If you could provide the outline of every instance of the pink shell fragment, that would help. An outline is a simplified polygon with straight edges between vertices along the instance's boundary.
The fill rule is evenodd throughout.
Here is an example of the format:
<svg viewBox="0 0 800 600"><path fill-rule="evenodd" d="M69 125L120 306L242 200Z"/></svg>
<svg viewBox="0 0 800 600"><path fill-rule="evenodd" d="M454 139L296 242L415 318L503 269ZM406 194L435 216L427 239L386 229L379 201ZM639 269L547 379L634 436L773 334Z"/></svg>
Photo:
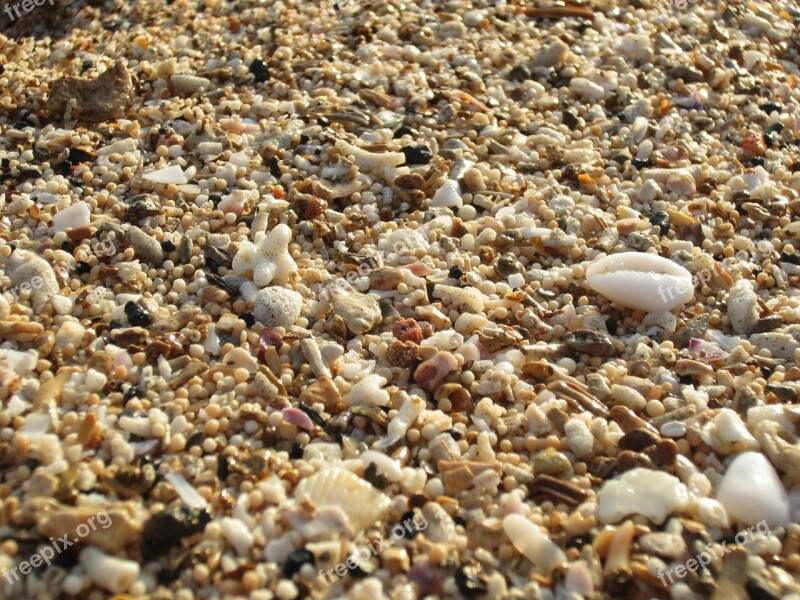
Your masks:
<svg viewBox="0 0 800 600"><path fill-rule="evenodd" d="M282 413L283 417L286 421L299 427L307 431L313 431L314 427L313 423L308 415L299 409L293 407L283 408Z"/></svg>
<svg viewBox="0 0 800 600"><path fill-rule="evenodd" d="M398 268L409 269L414 275L422 277L426 277L432 273L433 269L429 266L423 263L419 262L415 262L407 265L403 265Z"/></svg>
<svg viewBox="0 0 800 600"><path fill-rule="evenodd" d="M705 362L712 362L725 359L729 356L729 353L723 350L715 344L696 338L691 338L689 342L689 353L697 360Z"/></svg>

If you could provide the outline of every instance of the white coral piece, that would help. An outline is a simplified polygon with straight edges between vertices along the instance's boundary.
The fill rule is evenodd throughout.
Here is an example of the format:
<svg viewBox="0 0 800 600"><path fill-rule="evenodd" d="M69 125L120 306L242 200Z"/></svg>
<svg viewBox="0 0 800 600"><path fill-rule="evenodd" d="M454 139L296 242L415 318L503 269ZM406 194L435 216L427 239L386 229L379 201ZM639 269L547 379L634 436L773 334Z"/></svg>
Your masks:
<svg viewBox="0 0 800 600"><path fill-rule="evenodd" d="M288 252L288 246L292 236L291 230L286 224L278 224L269 234L256 244L248 241L242 242L238 251L233 260L232 265L234 273L244 275L252 272L254 283L261 288L265 287L271 283L285 283L291 274L297 272L297 265Z"/></svg>

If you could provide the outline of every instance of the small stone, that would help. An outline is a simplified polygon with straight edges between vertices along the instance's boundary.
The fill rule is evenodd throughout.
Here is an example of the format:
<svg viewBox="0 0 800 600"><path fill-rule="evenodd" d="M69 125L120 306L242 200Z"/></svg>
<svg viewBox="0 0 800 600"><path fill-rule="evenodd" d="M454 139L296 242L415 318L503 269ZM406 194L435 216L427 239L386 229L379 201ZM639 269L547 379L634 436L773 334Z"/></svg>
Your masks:
<svg viewBox="0 0 800 600"><path fill-rule="evenodd" d="M384 267L370 271L369 278L371 288L379 290L391 290L396 289L397 285L404 281L405 276L403 270L391 267Z"/></svg>
<svg viewBox="0 0 800 600"><path fill-rule="evenodd" d="M545 474L554 476L569 472L571 469L571 463L568 457L553 448L547 448L537 454L533 459L533 469L535 474Z"/></svg>
<svg viewBox="0 0 800 600"><path fill-rule="evenodd" d="M332 409L341 401L341 395L338 389L329 377L322 376L317 379L303 389L299 397L299 401L309 406L319 403L328 409Z"/></svg>
<svg viewBox="0 0 800 600"><path fill-rule="evenodd" d="M369 295L360 293L352 289L348 292L338 290L333 293L333 311L343 319L348 330L352 333L358 335L365 333L383 321L379 303L376 299Z"/></svg>
<svg viewBox="0 0 800 600"><path fill-rule="evenodd" d="M420 349L418 344L411 342L404 342L396 340L390 344L386 354L386 358L390 365L402 368L410 368L418 358Z"/></svg>
<svg viewBox="0 0 800 600"><path fill-rule="evenodd" d="M122 61L117 61L94 80L71 77L63 77L55 81L51 87L48 99L48 110L53 116L62 117L69 113L72 118L78 118L91 122L98 122L122 118L130 102L133 88L130 74Z"/></svg>
<svg viewBox="0 0 800 600"><path fill-rule="evenodd" d="M57 347L63 347L70 344L74 345L76 347L80 346L82 340L86 332L85 328L80 323L72 321L65 321L61 326L56 334L55 342Z"/></svg>
<svg viewBox="0 0 800 600"><path fill-rule="evenodd" d="M674 560L678 560L686 550L686 544L680 535L664 532L654 532L640 536L637 541L641 549L650 554Z"/></svg>
<svg viewBox="0 0 800 600"><path fill-rule="evenodd" d="M128 240L135 250L138 257L145 262L160 266L164 260L164 252L159 242L153 237L147 234L138 227L133 226L128 233Z"/></svg>
<svg viewBox="0 0 800 600"><path fill-rule="evenodd" d="M533 61L536 66L545 67L553 67L564 62L570 54L569 46L561 40L557 40L545 48L536 53Z"/></svg>
<svg viewBox="0 0 800 600"><path fill-rule="evenodd" d="M463 182L468 191L472 193L480 192L486 189L484 178L482 172L476 168L470 168L464 173Z"/></svg>
<svg viewBox="0 0 800 600"><path fill-rule="evenodd" d="M660 211L651 216L649 222L653 225L659 228L660 233L663 237L668 234L670 230L670 217L668 213Z"/></svg>
<svg viewBox="0 0 800 600"><path fill-rule="evenodd" d="M618 447L623 450L641 451L655 444L659 441L659 437L649 430L642 428L637 428L625 434L619 441Z"/></svg>
<svg viewBox="0 0 800 600"><path fill-rule="evenodd" d="M527 80L531 79L531 74L530 70L527 66L523 65L515 65L511 70L509 74L509 79L513 81L519 82L523 82Z"/></svg>
<svg viewBox="0 0 800 600"><path fill-rule="evenodd" d="M173 88L177 91L186 94L192 94L208 90L212 85L211 81L207 78L184 74L175 74L170 77L170 82Z"/></svg>
<svg viewBox="0 0 800 600"><path fill-rule="evenodd" d="M124 311L130 324L135 327L148 327L152 322L152 316L136 302L130 301L124 305Z"/></svg>
<svg viewBox="0 0 800 600"><path fill-rule="evenodd" d="M598 356L602 357L610 355L614 352L614 346L609 335L603 332L585 329L579 329L565 334L563 339L568 346L577 352L589 354L591 356Z"/></svg>

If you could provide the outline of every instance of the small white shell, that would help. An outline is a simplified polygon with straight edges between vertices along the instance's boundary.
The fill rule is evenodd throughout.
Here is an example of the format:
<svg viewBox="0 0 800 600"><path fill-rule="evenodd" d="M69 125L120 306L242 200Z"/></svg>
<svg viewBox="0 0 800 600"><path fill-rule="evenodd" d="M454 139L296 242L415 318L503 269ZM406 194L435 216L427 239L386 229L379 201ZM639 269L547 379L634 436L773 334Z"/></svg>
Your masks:
<svg viewBox="0 0 800 600"><path fill-rule="evenodd" d="M347 516L351 527L356 531L362 531L383 517L390 505L391 501L387 496L373 487L365 481L349 471L335 467L328 467L301 481L298 485L295 492L295 498L299 500L306 496L317 506L334 506L340 508Z"/></svg>
<svg viewBox="0 0 800 600"><path fill-rule="evenodd" d="M669 311L684 304L694 296L692 277L687 269L668 259L652 254L630 252L607 256L593 262L586 270L587 280L592 289L619 304L631 308L648 312Z"/></svg>
<svg viewBox="0 0 800 600"><path fill-rule="evenodd" d="M458 184L455 180L447 179L437 191L430 202L430 206L435 207L461 207L463 203Z"/></svg>

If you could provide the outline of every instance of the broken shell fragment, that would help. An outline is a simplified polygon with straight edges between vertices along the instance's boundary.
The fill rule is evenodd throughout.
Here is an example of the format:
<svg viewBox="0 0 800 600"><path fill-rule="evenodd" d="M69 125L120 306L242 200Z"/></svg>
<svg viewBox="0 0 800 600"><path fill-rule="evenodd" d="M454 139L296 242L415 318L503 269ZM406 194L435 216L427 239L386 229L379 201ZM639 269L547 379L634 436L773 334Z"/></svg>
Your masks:
<svg viewBox="0 0 800 600"><path fill-rule="evenodd" d="M566 562L566 556L563 551L544 534L539 527L520 514L509 514L503 520L502 526L504 531L516 549L541 571L548 574L556 567Z"/></svg>
<svg viewBox="0 0 800 600"><path fill-rule="evenodd" d="M692 277L689 271L671 260L652 254L628 252L622 254L610 255L595 261L587 268L587 280L591 288L617 303L627 307L648 312L669 311L688 302L694 295Z"/></svg>

